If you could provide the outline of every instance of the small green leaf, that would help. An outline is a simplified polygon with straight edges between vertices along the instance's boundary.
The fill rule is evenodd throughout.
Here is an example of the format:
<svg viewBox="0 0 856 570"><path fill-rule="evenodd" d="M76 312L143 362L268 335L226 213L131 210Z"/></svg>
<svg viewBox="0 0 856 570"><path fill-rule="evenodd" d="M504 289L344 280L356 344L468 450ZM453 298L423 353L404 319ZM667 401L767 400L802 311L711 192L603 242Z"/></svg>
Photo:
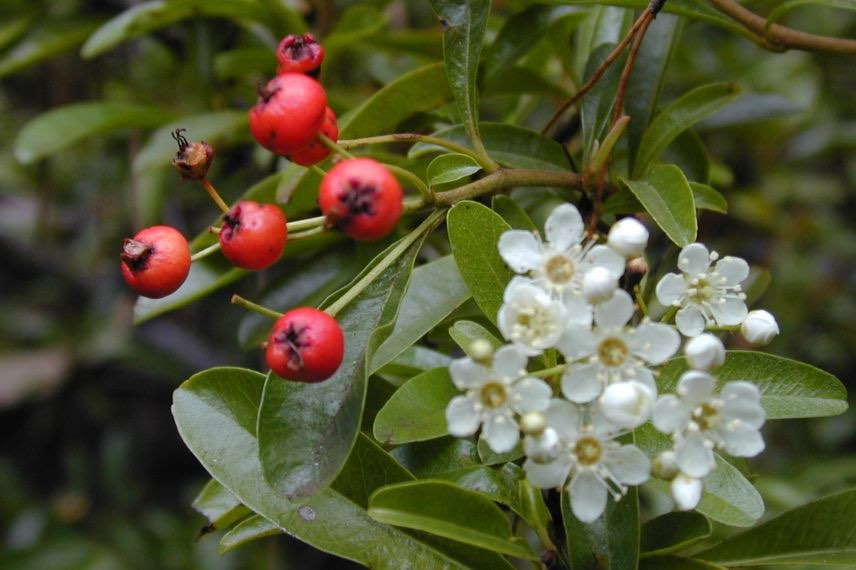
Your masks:
<svg viewBox="0 0 856 570"><path fill-rule="evenodd" d="M71 104L48 111L38 116L23 127L16 138L14 150L16 158L23 163L29 164L55 153L85 138L124 128L150 128L157 127L173 119L173 113L159 108L113 102L99 102Z"/></svg>
<svg viewBox="0 0 856 570"><path fill-rule="evenodd" d="M463 154L455 153L449 153L438 156L429 163L427 170L427 179L430 186L434 186L451 183L468 177L482 169L481 166L471 157Z"/></svg>
<svg viewBox="0 0 856 570"><path fill-rule="evenodd" d="M711 167L709 154L705 145L695 129L691 128L682 132L665 148L660 157L660 163L677 165L684 173L688 180L706 184L709 183Z"/></svg>
<svg viewBox="0 0 856 570"><path fill-rule="evenodd" d="M41 62L73 49L80 45L100 23L87 20L48 20L25 36L0 57L0 78L4 77L30 66Z"/></svg>
<svg viewBox="0 0 856 570"><path fill-rule="evenodd" d="M371 497L368 511L373 520L426 532L492 551L530 560L538 559L521 540L514 538L507 518L494 502L478 493L465 490L445 481L427 481L423 480L387 486L376 491Z"/></svg>
<svg viewBox="0 0 856 570"><path fill-rule="evenodd" d="M745 380L757 385L761 393L761 404L769 419L822 417L841 414L848 408L846 388L835 376L808 364L760 352L746 351L728 351L725 364L714 372L721 382ZM662 367L658 382L661 392L673 392L681 374L688 369L684 358L675 358Z"/></svg>
<svg viewBox="0 0 856 570"><path fill-rule="evenodd" d="M478 441L477 448L478 454L481 462L486 465L497 465L515 461L524 456L522 442L518 442L511 450L504 452L496 452L489 446L484 438L480 437Z"/></svg>
<svg viewBox="0 0 856 570"><path fill-rule="evenodd" d="M725 567L692 558L687 558L676 556L654 556L656 557L644 558L640 561L639 570L725 570Z"/></svg>
<svg viewBox="0 0 856 570"><path fill-rule="evenodd" d="M253 515L241 521L224 534L219 543L219 552L221 555L247 543L260 538L281 534L283 532L276 525L263 517L258 515Z"/></svg>
<svg viewBox="0 0 856 570"><path fill-rule="evenodd" d="M221 80L236 79L242 79L250 73L262 74L266 76L274 76L276 69L276 60L271 57L270 49L264 48L245 48L232 50L217 54L214 59L214 67L216 76Z"/></svg>
<svg viewBox="0 0 856 570"><path fill-rule="evenodd" d="M505 195L497 195L492 198L491 205L492 209L496 212L514 229L522 229L530 231L537 231L537 227L526 212L510 197Z"/></svg>
<svg viewBox="0 0 856 570"><path fill-rule="evenodd" d="M735 84L725 83L716 83L699 87L682 96L657 115L645 132L640 143L633 172L634 179L640 177L667 146L673 140L682 132L730 102L740 93Z"/></svg>
<svg viewBox="0 0 856 570"><path fill-rule="evenodd" d="M781 3L770 11L766 18L765 31L769 30L772 25L777 22L792 10L801 6L810 5L822 6L852 11L856 11L856 2L853 0L790 0Z"/></svg>
<svg viewBox="0 0 856 570"><path fill-rule="evenodd" d="M712 528L708 519L698 512L677 512L667 513L645 522L641 528L641 539L640 548L644 557L657 556L678 552L711 535Z"/></svg>
<svg viewBox="0 0 856 570"><path fill-rule="evenodd" d="M594 567L606 570L620 570L637 567L639 558L639 512L637 487L632 487L617 503L611 496L608 500L605 511L599 518L591 523L582 523L574 515L571 509L570 494L566 486L561 493L561 508L568 551L567 554L570 561L572 570L585 570Z"/></svg>
<svg viewBox="0 0 856 570"><path fill-rule="evenodd" d="M417 442L403 445L392 450L391 455L411 472L419 478L441 477L472 467L480 465L475 444L471 441L450 436L423 442Z"/></svg>
<svg viewBox="0 0 856 570"><path fill-rule="evenodd" d="M487 340L494 349L498 349L504 343L482 326L472 321L464 320L459 320L449 329L449 333L452 338L464 352L469 354L470 348L475 340Z"/></svg>
<svg viewBox="0 0 856 570"><path fill-rule="evenodd" d="M212 529L225 528L231 524L247 516L251 512L240 501L237 497L215 480L210 480L193 500L192 507L207 518Z"/></svg>
<svg viewBox="0 0 856 570"><path fill-rule="evenodd" d="M756 527L739 534L695 555L699 558L729 567L779 565L833 565L840 566L856 564L856 535L853 524L856 519L856 488L822 498L786 512Z"/></svg>
<svg viewBox="0 0 856 570"><path fill-rule="evenodd" d="M692 190L696 209L703 209L725 214L728 208L727 199L719 192L710 186L696 182L690 182L690 186Z"/></svg>
<svg viewBox="0 0 856 570"><path fill-rule="evenodd" d="M373 427L374 437L383 444L398 444L431 439L448 434L445 411L452 398L460 393L451 381L448 369L444 367L430 370L411 379L397 390L378 413Z"/></svg>
<svg viewBox="0 0 856 570"><path fill-rule="evenodd" d="M684 246L695 241L697 229L695 205L692 190L686 178L680 169L673 165L655 165L641 179L633 180L621 179L657 224L672 241L680 247Z"/></svg>
<svg viewBox="0 0 856 570"><path fill-rule="evenodd" d="M503 232L509 230L510 226L497 214L488 208L476 202L464 201L457 204L448 211L447 226L452 252L459 270L477 305L492 322L496 322L497 312L501 305L505 288L514 273L506 265L500 256L497 247L498 239Z"/></svg>
<svg viewBox="0 0 856 570"><path fill-rule="evenodd" d="M583 137L583 163L588 164L595 151L594 146L595 141L602 139L609 127L615 100L615 94L623 65L619 61L610 66L594 87L583 97L580 109L580 118ZM587 81L614 48L614 44L609 43L600 45L593 51L586 65L584 77Z"/></svg>

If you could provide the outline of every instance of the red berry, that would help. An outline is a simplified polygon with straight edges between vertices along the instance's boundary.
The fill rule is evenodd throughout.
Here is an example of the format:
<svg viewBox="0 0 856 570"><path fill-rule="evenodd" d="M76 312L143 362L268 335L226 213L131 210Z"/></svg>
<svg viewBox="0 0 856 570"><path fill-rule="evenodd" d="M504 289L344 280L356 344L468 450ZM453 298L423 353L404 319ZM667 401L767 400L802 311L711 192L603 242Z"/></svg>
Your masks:
<svg viewBox="0 0 856 570"><path fill-rule="evenodd" d="M323 161L332 151L317 138L307 146L289 156L290 160L295 163L305 166L309 166ZM325 119L320 132L333 141L337 142L339 133L336 116L331 109L327 106Z"/></svg>
<svg viewBox="0 0 856 570"><path fill-rule="evenodd" d="M188 276L191 264L190 248L186 239L174 228L167 226L153 226L139 231L133 238L125 239L121 256L121 269L125 281L140 295L151 298L162 298L176 291Z"/></svg>
<svg viewBox="0 0 856 570"><path fill-rule="evenodd" d="M301 35L288 35L281 40L276 52L278 63L278 73L298 73L317 74L324 57L323 47L315 40L312 34L308 33Z"/></svg>
<svg viewBox="0 0 856 570"><path fill-rule="evenodd" d="M371 158L355 158L341 161L328 171L322 180L319 189L319 205L329 224L338 228L355 240L375 240L387 235L396 225L401 215L403 194L400 184L387 168Z"/></svg>
<svg viewBox="0 0 856 570"><path fill-rule="evenodd" d="M286 219L281 209L272 204L262 204L252 201L242 201L233 206L225 216L219 236L222 253L234 264L247 270L260 270L269 267L280 257L285 246L287 235Z"/></svg>
<svg viewBox="0 0 856 570"><path fill-rule="evenodd" d="M297 73L285 73L274 78L261 88L259 101L249 112L249 123L252 134L261 145L276 154L289 155L298 151L312 142L321 128L325 115L327 103L326 94L322 86L315 80L305 75Z"/></svg>
<svg viewBox="0 0 856 570"><path fill-rule="evenodd" d="M276 321L269 335L265 351L266 362L275 373L283 378L305 382L319 382L325 380L334 374L342 362L344 354L344 335L337 321L325 312L309 307L300 307L287 312Z"/></svg>

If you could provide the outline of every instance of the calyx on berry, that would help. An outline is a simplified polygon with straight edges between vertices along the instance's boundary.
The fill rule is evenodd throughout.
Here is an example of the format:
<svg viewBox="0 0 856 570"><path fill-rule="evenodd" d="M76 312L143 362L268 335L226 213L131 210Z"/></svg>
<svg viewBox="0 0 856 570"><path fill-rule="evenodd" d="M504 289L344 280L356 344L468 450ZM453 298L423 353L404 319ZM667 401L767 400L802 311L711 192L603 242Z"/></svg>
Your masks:
<svg viewBox="0 0 856 570"><path fill-rule="evenodd" d="M309 166L320 162L329 156L332 150L325 145L317 138L307 146L289 156L290 160L295 163L304 166ZM321 128L321 133L335 143L338 139L339 131L335 114L329 107L327 107L324 121Z"/></svg>
<svg viewBox="0 0 856 570"><path fill-rule="evenodd" d="M143 229L132 238L125 239L121 256L121 270L126 283L140 295L151 298L162 298L176 291L187 278L191 264L191 255L188 243L182 234L172 227L160 225Z"/></svg>
<svg viewBox="0 0 856 570"><path fill-rule="evenodd" d="M285 73L274 78L259 90L260 99L249 112L249 123L252 134L261 145L274 153L287 156L299 151L308 145L315 139L323 124L327 106L326 92L319 83L310 77L299 73Z"/></svg>
<svg viewBox="0 0 856 570"><path fill-rule="evenodd" d="M213 160L214 154L213 148L209 144L204 141L198 142L190 141L182 134L187 129L179 128L172 132L172 136L178 145L178 151L171 163L180 171L182 179L191 180L201 180L205 178Z"/></svg>
<svg viewBox="0 0 856 570"><path fill-rule="evenodd" d="M316 76L320 70L320 66L324 58L324 51L322 45L317 42L312 34L308 33L301 35L286 35L279 44L276 53L278 64L278 73L303 73Z"/></svg>
<svg viewBox="0 0 856 570"><path fill-rule="evenodd" d="M222 253L236 266L250 270L259 270L267 268L275 262L283 252L287 238L286 218L281 209L273 204L263 204L252 201L241 201L233 206L223 217L223 224L219 234L219 239Z"/></svg>
<svg viewBox="0 0 856 570"><path fill-rule="evenodd" d="M390 233L399 220L402 210L403 191L397 180L387 168L373 159L363 157L343 160L330 169L322 180L319 189L319 205L327 220L327 225L336 227L355 240L376 240Z"/></svg>
<svg viewBox="0 0 856 570"><path fill-rule="evenodd" d="M344 357L344 335L337 321L327 313L310 307L300 307L287 312L276 321L269 335L265 350L266 362L273 372L285 379L306 382L319 382L327 379L333 375L339 367Z"/></svg>

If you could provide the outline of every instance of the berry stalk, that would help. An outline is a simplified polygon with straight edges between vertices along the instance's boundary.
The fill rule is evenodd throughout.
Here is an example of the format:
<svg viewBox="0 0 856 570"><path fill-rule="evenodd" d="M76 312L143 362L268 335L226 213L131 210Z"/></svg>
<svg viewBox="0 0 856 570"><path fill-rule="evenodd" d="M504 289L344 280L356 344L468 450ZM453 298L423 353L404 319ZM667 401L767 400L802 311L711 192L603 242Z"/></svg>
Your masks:
<svg viewBox="0 0 856 570"><path fill-rule="evenodd" d="M233 304L262 315L277 319L279 318L284 314L252 302L245 298L244 298L237 294L233 294L230 302Z"/></svg>

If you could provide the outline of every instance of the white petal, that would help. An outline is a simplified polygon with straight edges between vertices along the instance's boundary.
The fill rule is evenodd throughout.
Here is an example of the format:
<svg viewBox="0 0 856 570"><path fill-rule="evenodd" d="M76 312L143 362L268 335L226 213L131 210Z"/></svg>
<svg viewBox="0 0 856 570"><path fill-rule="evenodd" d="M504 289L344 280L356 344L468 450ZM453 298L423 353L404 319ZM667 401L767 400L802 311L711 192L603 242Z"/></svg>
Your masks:
<svg viewBox="0 0 856 570"><path fill-rule="evenodd" d="M678 466L682 472L693 477L701 478L705 476L713 470L715 466L715 461L713 452L705 437L699 434L693 434L675 444L676 459Z"/></svg>
<svg viewBox="0 0 856 570"><path fill-rule="evenodd" d="M710 255L708 250L702 243L692 243L684 247L680 253L678 259L678 268L683 272L692 275L696 275L707 271L710 265Z"/></svg>
<svg viewBox="0 0 856 570"><path fill-rule="evenodd" d="M482 386L489 379L489 371L486 367L479 364L467 357L453 361L449 367L451 377L456 387L461 390Z"/></svg>
<svg viewBox="0 0 856 570"><path fill-rule="evenodd" d="M561 380L562 392L569 401L577 403L586 403L591 401L598 397L603 391L603 383L598 373L601 369L601 364L585 364L583 365L571 365L564 373Z"/></svg>
<svg viewBox="0 0 856 570"><path fill-rule="evenodd" d="M656 287L656 296L660 303L667 307L680 300L686 294L687 288L687 284L681 275L673 273L668 273L661 278Z"/></svg>
<svg viewBox="0 0 856 570"><path fill-rule="evenodd" d="M694 407L700 404L707 402L711 397L716 387L716 379L706 372L690 370L681 375L677 385L676 392L680 395L682 402L688 406Z"/></svg>
<svg viewBox="0 0 856 570"><path fill-rule="evenodd" d="M720 366L724 363L726 355L725 348L720 339L709 333L703 333L689 340L684 347L684 352L689 367L697 370L710 371Z"/></svg>
<svg viewBox="0 0 856 570"><path fill-rule="evenodd" d="M525 374L528 357L515 346L507 345L496 350L493 360L492 369L495 377L499 378L516 379Z"/></svg>
<svg viewBox="0 0 856 570"><path fill-rule="evenodd" d="M569 324L576 324L584 326L590 326L592 321L592 306L581 297L565 294L563 301L566 314L566 322Z"/></svg>
<svg viewBox="0 0 856 570"><path fill-rule="evenodd" d="M656 398L658 393L658 387L655 380L653 372L647 368L641 367L636 369L636 373L631 380L641 383L652 391L654 398Z"/></svg>
<svg viewBox="0 0 856 570"><path fill-rule="evenodd" d="M564 485L570 471L572 464L569 458L561 456L550 463L537 463L528 458L523 466L528 480L537 487L545 489L558 487Z"/></svg>
<svg viewBox="0 0 856 570"><path fill-rule="evenodd" d="M720 413L725 423L736 422L749 426L754 429L759 429L764 425L766 417L765 411L760 404L749 401L732 401L724 406Z"/></svg>
<svg viewBox="0 0 856 570"><path fill-rule="evenodd" d="M519 440L519 429L517 424L513 419L510 414L497 413L490 416L484 423L481 436L487 443L492 450L497 453L502 453L512 450Z"/></svg>
<svg viewBox="0 0 856 570"><path fill-rule="evenodd" d="M668 325L658 323L644 322L636 328L633 334L627 335L627 341L632 353L637 356L652 364L660 364L674 355L680 346L680 336L674 328Z"/></svg>
<svg viewBox="0 0 856 570"><path fill-rule="evenodd" d="M587 325L574 324L567 325L557 347L568 362L591 356L595 353L601 340L601 336L593 333Z"/></svg>
<svg viewBox="0 0 856 570"><path fill-rule="evenodd" d="M588 523L592 522L599 518L605 509L607 498L607 490L594 474L587 472L583 472L573 478L570 486L571 504L572 512L581 522Z"/></svg>
<svg viewBox="0 0 856 570"><path fill-rule="evenodd" d="M701 500L703 488L702 480L680 474L671 481L671 491L677 507L680 510L690 510L695 508Z"/></svg>
<svg viewBox="0 0 856 570"><path fill-rule="evenodd" d="M726 279L726 285L731 286L742 283L748 277L750 269L746 261L740 258L730 256L726 256L718 261L715 266L715 271L720 275Z"/></svg>
<svg viewBox="0 0 856 570"><path fill-rule="evenodd" d="M501 235L498 244L499 253L508 266L517 273L526 273L537 267L541 261L542 251L540 239L530 231L520 230L508 230Z"/></svg>
<svg viewBox="0 0 856 570"><path fill-rule="evenodd" d="M627 485L638 485L643 483L649 479L650 475L650 461L646 455L634 445L624 445L607 456L605 463L615 478L620 482Z"/></svg>
<svg viewBox="0 0 856 570"><path fill-rule="evenodd" d="M512 388L510 397L511 399L510 405L513 410L520 414L537 411L542 411L546 409L550 403L552 395L552 389L547 383L539 379L528 377L516 383Z"/></svg>
<svg viewBox="0 0 856 570"><path fill-rule="evenodd" d="M693 306L689 306L682 309L677 312L675 320L678 329L684 336L693 337L702 333L706 325L706 321L700 310Z"/></svg>
<svg viewBox="0 0 856 570"><path fill-rule="evenodd" d="M641 383L634 380L633 381L619 382L607 386L598 400L601 412L610 422L619 427L627 429L634 429L647 421L651 414L656 396L648 387Z"/></svg>
<svg viewBox="0 0 856 570"><path fill-rule="evenodd" d="M555 429L560 438L566 441L573 441L577 439L580 431L581 413L578 406L562 399L554 398L544 412L544 416L548 425Z"/></svg>
<svg viewBox="0 0 856 570"><path fill-rule="evenodd" d="M724 442L721 448L728 454L738 457L753 457L762 452L765 448L765 444L762 436L758 429L746 424L742 424L732 429L722 429L718 430Z"/></svg>
<svg viewBox="0 0 856 570"><path fill-rule="evenodd" d="M761 395L760 391L756 385L747 381L733 381L725 384L721 392L721 395L727 406L729 401L738 401L756 404L760 403Z"/></svg>
<svg viewBox="0 0 856 570"><path fill-rule="evenodd" d="M545 224L545 233L547 240L551 246L560 251L564 251L577 244L583 239L584 225L581 215L576 207L570 204L563 204L556 207L549 216Z"/></svg>
<svg viewBox="0 0 856 570"><path fill-rule="evenodd" d="M623 290L616 290L612 298L600 304L595 308L594 315L594 320L597 325L604 329L612 329L622 327L629 321L635 311L632 298L629 293Z"/></svg>
<svg viewBox="0 0 856 570"><path fill-rule="evenodd" d="M457 396L450 401L446 409L446 417L448 430L451 435L459 437L465 437L473 434L477 431L480 424L480 416L476 408L476 402L472 399L465 396Z"/></svg>
<svg viewBox="0 0 856 570"><path fill-rule="evenodd" d="M748 314L748 310L744 300L734 298L727 298L724 303L713 303L711 306L711 311L718 324L723 325L736 325L741 324Z"/></svg>
<svg viewBox="0 0 856 570"><path fill-rule="evenodd" d="M671 434L676 432L684 428L689 420L691 410L686 406L684 406L678 398L671 394L660 396L655 405L652 417L654 425L658 430L664 433Z"/></svg>
<svg viewBox="0 0 856 570"><path fill-rule="evenodd" d="M605 245L596 245L589 250L582 262L581 266L587 271L594 267L601 267L609 271L616 279L623 275L626 265L626 261L624 257L611 248Z"/></svg>

